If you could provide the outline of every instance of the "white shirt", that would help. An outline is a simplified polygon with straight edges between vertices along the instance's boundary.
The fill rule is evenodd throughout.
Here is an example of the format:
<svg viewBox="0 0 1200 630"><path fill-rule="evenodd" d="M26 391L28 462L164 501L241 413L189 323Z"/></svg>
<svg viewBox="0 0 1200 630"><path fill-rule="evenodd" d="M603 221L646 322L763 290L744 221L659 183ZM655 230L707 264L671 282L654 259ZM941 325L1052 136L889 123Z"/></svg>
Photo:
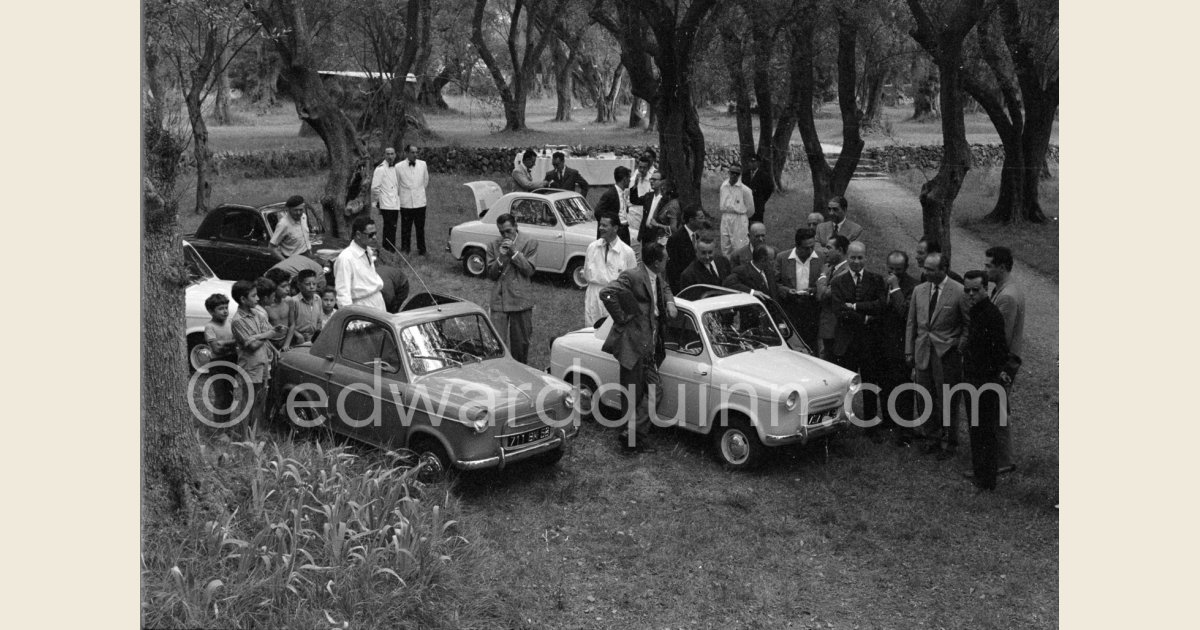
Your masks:
<svg viewBox="0 0 1200 630"><path fill-rule="evenodd" d="M651 166L647 171L645 177L638 177L639 173L635 168L634 175L636 179L636 184L635 188L639 197L646 195L651 190L650 178L658 172L655 167Z"/></svg>
<svg viewBox="0 0 1200 630"><path fill-rule="evenodd" d="M584 276L588 283L585 295L585 326L591 326L594 322L607 314L599 296L605 286L617 278L622 271L634 268L637 264L634 252L630 245L617 238L605 248L606 241L602 238L589 244L585 255Z"/></svg>
<svg viewBox="0 0 1200 630"><path fill-rule="evenodd" d="M375 169L372 177L371 192L373 202L381 209L396 210L400 209L399 200L399 185L396 168L384 160Z"/></svg>
<svg viewBox="0 0 1200 630"><path fill-rule="evenodd" d="M720 187L719 208L722 213L733 213L741 215L750 214L753 207L753 193L746 185L739 180L736 184L730 184L727 178Z"/></svg>
<svg viewBox="0 0 1200 630"><path fill-rule="evenodd" d="M647 274L650 281L652 312L653 320L657 320L659 314L657 300L658 293L657 288L658 275L647 267ZM655 328L653 325L652 330Z"/></svg>
<svg viewBox="0 0 1200 630"><path fill-rule="evenodd" d="M383 280L376 271L368 251L353 241L338 256L334 262L336 297L339 306L360 305L386 310L385 304L382 296Z"/></svg>
<svg viewBox="0 0 1200 630"><path fill-rule="evenodd" d="M629 188L617 188L619 202L619 220L620 224L627 225L629 224Z"/></svg>
<svg viewBox="0 0 1200 630"><path fill-rule="evenodd" d="M809 280L811 271L810 264L816 257L815 250L811 252L809 257L805 260L801 261L798 256L795 247L788 258L794 261L796 277L796 291L806 291L809 287Z"/></svg>
<svg viewBox="0 0 1200 630"><path fill-rule="evenodd" d="M398 182L399 208L421 208L427 205L425 190L429 183L429 177L426 162L418 159L413 166L406 160L402 160L395 166Z"/></svg>

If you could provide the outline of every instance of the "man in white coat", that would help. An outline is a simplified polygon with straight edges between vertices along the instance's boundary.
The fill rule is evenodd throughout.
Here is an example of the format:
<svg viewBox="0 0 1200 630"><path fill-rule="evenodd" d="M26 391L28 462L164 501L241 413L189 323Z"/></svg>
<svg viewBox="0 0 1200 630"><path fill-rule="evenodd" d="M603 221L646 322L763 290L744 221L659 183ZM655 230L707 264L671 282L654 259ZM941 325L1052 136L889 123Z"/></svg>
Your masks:
<svg viewBox="0 0 1200 630"><path fill-rule="evenodd" d="M722 183L720 190L719 209L721 214L720 233L722 254L729 259L733 253L748 244L748 217L753 211L753 194L750 188L740 181L741 167L735 164L730 167L728 180Z"/></svg>
<svg viewBox="0 0 1200 630"><path fill-rule="evenodd" d="M585 326L593 326L597 320L608 315L600 299L600 292L623 271L638 266L632 247L618 238L618 223L616 217L606 214L599 218L599 230L602 236L588 246L585 257L584 276L588 283L586 290L584 310Z"/></svg>
<svg viewBox="0 0 1200 630"><path fill-rule="evenodd" d="M379 213L383 221L382 238L382 246L384 250L396 252L395 240L396 228L400 211L399 186L398 175L395 168L397 154L394 148L388 146L385 150L385 160L380 163L374 171L371 184L371 194L372 204Z"/></svg>

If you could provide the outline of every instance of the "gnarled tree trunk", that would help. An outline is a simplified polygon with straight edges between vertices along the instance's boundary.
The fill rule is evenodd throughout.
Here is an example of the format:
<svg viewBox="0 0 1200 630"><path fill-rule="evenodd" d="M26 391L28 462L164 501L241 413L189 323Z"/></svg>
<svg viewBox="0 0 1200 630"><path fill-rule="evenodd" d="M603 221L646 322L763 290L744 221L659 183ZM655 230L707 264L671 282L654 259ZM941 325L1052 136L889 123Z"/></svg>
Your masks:
<svg viewBox="0 0 1200 630"><path fill-rule="evenodd" d="M940 242L943 253L948 260L952 253L950 225L953 205L965 177L972 165L971 153L966 139L962 92L963 42L967 34L983 16L984 0L962 0L948 15L935 22L922 6L920 0L907 0L917 24L913 36L934 59L938 67L940 78L941 123L943 136L943 158L937 175L922 186L919 198L921 203L924 233Z"/></svg>
<svg viewBox="0 0 1200 630"><path fill-rule="evenodd" d="M264 5L252 6L252 11L268 33L272 35L281 63L281 73L286 82L300 120L311 127L324 142L330 167L321 201L331 232L338 235L349 180L357 164L368 156L365 143L359 139L352 122L336 103L317 71L320 60L315 55L303 8L293 0L271 0Z"/></svg>
<svg viewBox="0 0 1200 630"><path fill-rule="evenodd" d="M141 305L142 327L141 388L143 491L151 495L165 489L170 506L182 513L189 513L202 494L202 465L188 401L187 350L182 324L185 320L185 288L189 280L183 264L176 206L159 195L150 180L143 181L142 240L142 296Z"/></svg>

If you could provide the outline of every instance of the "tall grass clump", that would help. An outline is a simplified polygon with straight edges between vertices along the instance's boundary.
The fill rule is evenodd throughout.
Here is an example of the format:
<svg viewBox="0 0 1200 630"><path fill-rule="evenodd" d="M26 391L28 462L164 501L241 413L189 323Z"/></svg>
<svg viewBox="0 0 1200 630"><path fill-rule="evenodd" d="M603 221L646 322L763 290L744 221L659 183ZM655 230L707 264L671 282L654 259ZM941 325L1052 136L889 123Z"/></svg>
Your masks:
<svg viewBox="0 0 1200 630"><path fill-rule="evenodd" d="M498 602L472 582L470 574L481 550L468 539L453 516L458 505L444 488L423 485L415 476L422 470L410 453L352 453L349 449L328 444L251 439L247 442L206 444L205 456L234 499L222 516L146 529L142 552L143 625L147 627L306 628L384 627L389 628L506 625L496 620Z"/></svg>

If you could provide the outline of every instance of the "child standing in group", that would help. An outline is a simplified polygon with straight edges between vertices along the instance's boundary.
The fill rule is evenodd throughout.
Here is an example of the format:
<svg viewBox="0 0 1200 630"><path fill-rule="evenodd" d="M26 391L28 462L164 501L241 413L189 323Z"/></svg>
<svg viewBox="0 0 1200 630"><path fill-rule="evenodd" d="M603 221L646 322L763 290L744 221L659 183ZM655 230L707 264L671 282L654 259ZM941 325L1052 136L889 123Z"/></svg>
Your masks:
<svg viewBox="0 0 1200 630"><path fill-rule="evenodd" d="M323 320L327 322L338 308L336 298L337 293L335 288L331 286L326 286L321 293L322 298Z"/></svg>
<svg viewBox="0 0 1200 630"><path fill-rule="evenodd" d="M270 326L288 328L289 306L286 302L288 293L287 284L279 285L265 277L259 277L255 282L260 308L267 318ZM272 340L272 344L278 349L282 349L285 339Z"/></svg>
<svg viewBox="0 0 1200 630"><path fill-rule="evenodd" d="M311 342L315 333L321 329L324 321L322 299L318 294L318 280L315 272L310 269L304 269L298 275L296 281L300 290L299 294L286 300L289 308L288 324L290 329L281 349L286 352L293 343L297 344Z"/></svg>
<svg viewBox="0 0 1200 630"><path fill-rule="evenodd" d="M211 352L211 358L206 370L212 383L214 416L214 423L223 424L228 423L233 407L233 381L225 376L235 377L236 371L229 365L213 365L214 361L233 363L237 361L237 349L229 317L229 300L225 295L217 293L205 299L205 307L212 318L205 326L204 333L205 341Z"/></svg>
<svg viewBox="0 0 1200 630"><path fill-rule="evenodd" d="M285 332L287 327L272 328L263 310L259 308L259 290L254 282L243 280L235 283L232 289L233 298L239 305L231 326L238 352L238 366L245 371L249 381L246 390L247 401L251 404L248 420L249 425L256 429L262 424L271 369L276 351L268 340Z"/></svg>

